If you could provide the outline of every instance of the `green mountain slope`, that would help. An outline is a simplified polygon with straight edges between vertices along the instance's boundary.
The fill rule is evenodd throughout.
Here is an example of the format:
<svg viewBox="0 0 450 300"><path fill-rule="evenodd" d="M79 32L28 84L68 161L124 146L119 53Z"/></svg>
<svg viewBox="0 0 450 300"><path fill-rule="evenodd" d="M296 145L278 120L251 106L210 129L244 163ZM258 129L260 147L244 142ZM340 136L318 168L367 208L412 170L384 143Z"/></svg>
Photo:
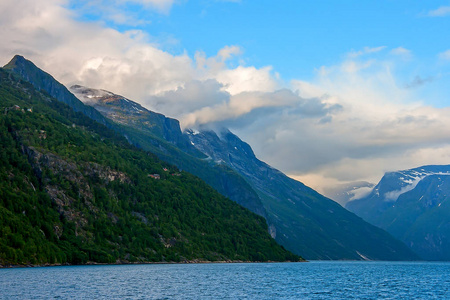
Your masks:
<svg viewBox="0 0 450 300"><path fill-rule="evenodd" d="M118 95L106 91L92 89L80 86L72 86L70 90L87 104L98 110L104 116L115 124L115 130L121 133L133 144L141 148L156 154L159 158L199 177L223 195L256 213L265 217L266 213L258 196L249 184L238 174L226 165L218 165L208 159L206 155L199 151L191 143L189 139L181 130L179 121L148 110L137 103Z"/></svg>
<svg viewBox="0 0 450 300"><path fill-rule="evenodd" d="M9 72L0 68L0 147L0 264L43 264L47 263L126 262L198 260L277 260L298 260L298 256L293 255L282 248L268 235L265 220L222 196L199 179L159 160L154 155L131 146L123 137L44 93L38 91L31 85L18 79Z"/></svg>
<svg viewBox="0 0 450 300"><path fill-rule="evenodd" d="M30 83L38 90L45 91L51 96L68 105L74 109L118 132L126 137L128 141L140 148L154 153L163 160L175 165L181 169L198 176L223 195L244 206L261 216L265 216L265 212L262 206L261 201L256 193L241 176L226 166L218 166L204 160L205 156L193 147L182 133L178 121L144 109L137 104L119 96L105 97L106 106L99 103L95 107L108 117L112 115L116 117L112 122L91 106L85 105L49 74L36 67L33 63L21 56L17 55L3 68L11 71ZM144 113L136 113L139 109ZM113 109L119 105L120 109Z"/></svg>

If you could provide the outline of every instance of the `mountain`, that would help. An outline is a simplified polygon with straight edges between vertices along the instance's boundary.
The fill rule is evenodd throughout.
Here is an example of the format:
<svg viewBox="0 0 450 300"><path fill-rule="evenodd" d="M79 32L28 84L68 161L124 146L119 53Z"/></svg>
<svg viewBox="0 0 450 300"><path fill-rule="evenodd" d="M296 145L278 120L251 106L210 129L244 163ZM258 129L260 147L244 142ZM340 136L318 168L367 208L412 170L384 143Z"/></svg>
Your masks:
<svg viewBox="0 0 450 300"><path fill-rule="evenodd" d="M203 173L189 166L186 162L174 161L178 157L160 156L179 165L187 166L187 170L207 180L210 175L205 175L208 169L220 167L230 169L229 173L244 179L255 192L259 201L254 201L252 206L238 198L238 203L266 217L271 235L281 244L295 253L300 253L309 259L361 259L365 258L377 259L412 259L413 255L405 247L385 233L364 222L335 203L260 161L254 155L250 146L228 131L219 137L213 131L199 132L188 130L183 134L180 129L178 141L184 138L183 149L191 147L203 155L197 158L189 157L190 162L195 161L197 165L207 163ZM80 86L72 86L70 90L85 103L96 108L105 116L118 123L129 126L148 134L162 136L161 131L153 132L154 128L161 128L160 114L149 111L133 101L107 91L92 89ZM236 190L235 196L241 196L242 185L229 184L228 188ZM158 149L144 145L144 148L159 153ZM336 211L337 217L329 217L329 211ZM372 245L374 239L378 245L386 245L378 247L379 251ZM349 223L355 228L361 228L361 231L350 229ZM306 203L303 207L294 201ZM386 239L382 243L377 239ZM360 242L356 242L355 235Z"/></svg>
<svg viewBox="0 0 450 300"><path fill-rule="evenodd" d="M178 121L147 110L138 104L126 98L104 91L75 86L72 89L82 100L96 108L113 124L111 128L126 137L128 141L142 149L153 152L160 158L199 177L223 195L266 218L271 235L288 250L310 259L349 259L412 260L418 258L407 247L385 232L365 222L336 203L256 159L250 147L232 134L219 138L214 132L181 132ZM237 156L233 155L234 147L244 150ZM163 126L168 122L178 126ZM221 145L221 139L226 143Z"/></svg>
<svg viewBox="0 0 450 300"><path fill-rule="evenodd" d="M346 207L371 223L389 232L395 237L402 241L423 258L427 260L450 260L450 165L443 165L439 166L424 166L413 169L386 173L370 194L362 199L349 202Z"/></svg>
<svg viewBox="0 0 450 300"><path fill-rule="evenodd" d="M321 195L312 189L299 182L294 180L256 158L250 146L228 130L224 130L220 135L210 131L196 133L191 131L186 132L195 146L217 163L227 165L244 177L259 195L266 211L270 232L281 245L310 259L350 259L405 260L417 258L404 245L382 230L365 222L335 202Z"/></svg>
<svg viewBox="0 0 450 300"><path fill-rule="evenodd" d="M99 90L88 88L78 85L74 85L69 90L86 104L94 108L108 119L110 119L119 124L124 125L143 131L148 134L161 139L162 141L166 141L187 153L197 157L204 158L204 155L193 147L188 140L181 132L179 121L175 119L165 117L164 115L147 110L139 104L123 97L104 90Z"/></svg>
<svg viewBox="0 0 450 300"><path fill-rule="evenodd" d="M198 176L220 193L254 212L265 217L266 213L257 194L243 178L229 167L212 163L208 160L206 155L197 150L186 135L182 133L178 120L166 117L164 115L147 110L139 104L126 98L107 91L93 89L76 85L71 87L70 91L86 104L93 107L118 126L116 130L122 133L130 142L139 147L156 154L160 158L173 164L179 168Z"/></svg>
<svg viewBox="0 0 450 300"><path fill-rule="evenodd" d="M129 143L122 135L84 115L89 109L77 104L80 109L77 113L71 107L40 91L8 69L0 69L0 265L112 263L135 262L183 261L188 260L298 261L299 257L283 249L270 236L264 219L221 195L198 178L158 159L155 155L137 148Z"/></svg>

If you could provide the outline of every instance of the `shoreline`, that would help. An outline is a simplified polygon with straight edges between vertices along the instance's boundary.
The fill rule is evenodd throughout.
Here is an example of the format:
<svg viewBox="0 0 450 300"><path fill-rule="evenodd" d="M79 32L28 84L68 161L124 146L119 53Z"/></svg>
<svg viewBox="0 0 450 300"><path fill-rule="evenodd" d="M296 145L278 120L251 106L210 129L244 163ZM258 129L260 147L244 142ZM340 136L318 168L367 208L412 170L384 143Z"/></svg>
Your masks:
<svg viewBox="0 0 450 300"><path fill-rule="evenodd" d="M189 261L171 262L163 262L165 261L157 262L128 262L124 261L113 263L108 263L88 262L84 264L74 264L66 263L48 264L50 263L42 264L28 264L24 265L4 264L0 264L0 269L23 268L33 268L50 267L73 266L94 266L101 265L99 266L128 265L140 265L163 264L220 264L231 263L235 264L244 263L301 263L309 262L307 260L295 261L247 261L235 260L215 261L193 260L187 260Z"/></svg>

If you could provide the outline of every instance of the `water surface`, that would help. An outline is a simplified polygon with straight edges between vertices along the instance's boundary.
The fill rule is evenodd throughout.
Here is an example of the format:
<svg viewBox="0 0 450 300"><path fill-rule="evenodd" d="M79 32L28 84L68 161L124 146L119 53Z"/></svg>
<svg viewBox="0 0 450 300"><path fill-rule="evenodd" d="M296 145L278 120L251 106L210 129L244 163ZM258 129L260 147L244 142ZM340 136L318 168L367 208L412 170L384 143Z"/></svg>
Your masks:
<svg viewBox="0 0 450 300"><path fill-rule="evenodd" d="M190 264L117 265L111 266L77 266L30 268L0 269L0 299L7 299L450 299L450 263L421 262L324 262L294 263Z"/></svg>

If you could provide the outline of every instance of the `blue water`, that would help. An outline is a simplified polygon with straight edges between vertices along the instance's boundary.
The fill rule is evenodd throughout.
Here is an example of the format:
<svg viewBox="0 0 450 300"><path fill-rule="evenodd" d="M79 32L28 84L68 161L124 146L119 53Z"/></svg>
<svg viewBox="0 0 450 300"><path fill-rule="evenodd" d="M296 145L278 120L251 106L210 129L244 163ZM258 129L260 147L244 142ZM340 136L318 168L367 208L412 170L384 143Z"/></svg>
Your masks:
<svg viewBox="0 0 450 300"><path fill-rule="evenodd" d="M310 262L308 263L266 263L244 264L188 264L152 265L83 266L31 268L0 269L0 299L7 299L450 299L450 263L402 262Z"/></svg>

